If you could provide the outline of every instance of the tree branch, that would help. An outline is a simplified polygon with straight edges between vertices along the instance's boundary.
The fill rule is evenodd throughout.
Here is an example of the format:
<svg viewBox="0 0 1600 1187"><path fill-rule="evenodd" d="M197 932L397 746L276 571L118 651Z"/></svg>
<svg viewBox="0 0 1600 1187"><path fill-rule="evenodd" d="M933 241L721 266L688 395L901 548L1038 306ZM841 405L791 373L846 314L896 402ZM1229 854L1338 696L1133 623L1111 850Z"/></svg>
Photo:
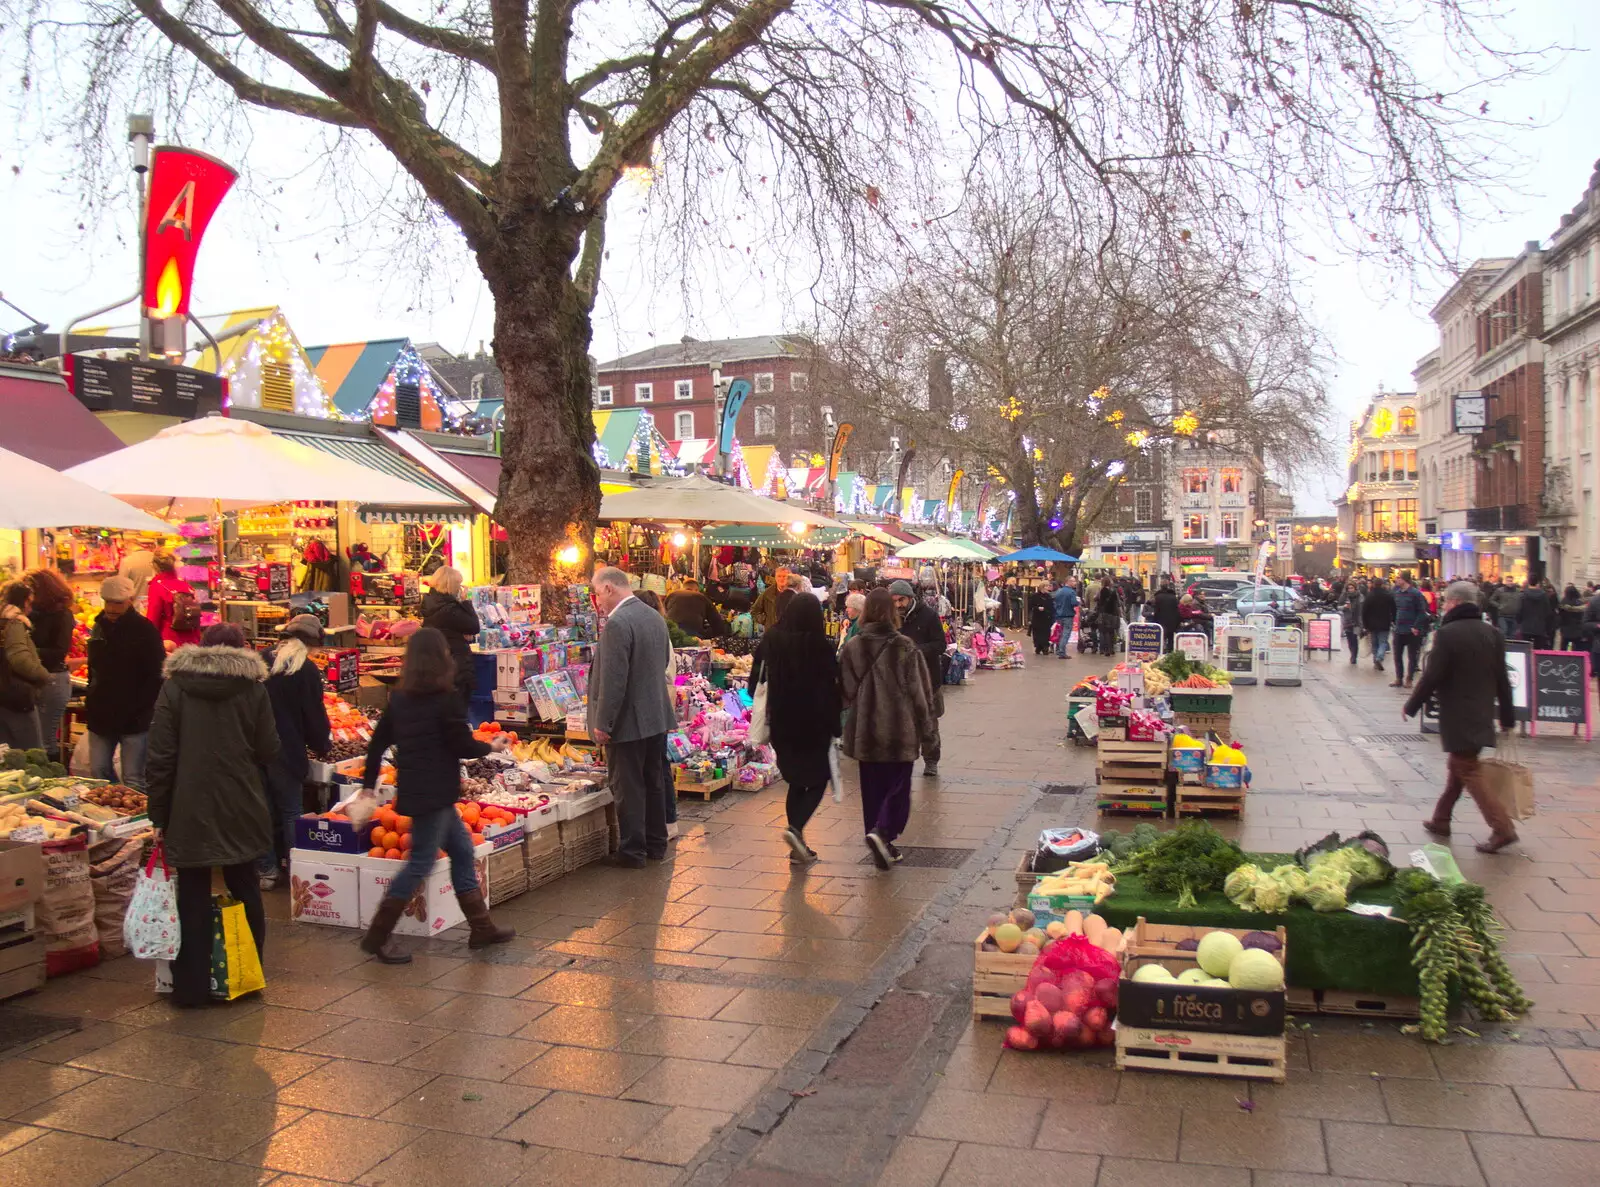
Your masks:
<svg viewBox="0 0 1600 1187"><path fill-rule="evenodd" d="M381 24L407 39L426 48L468 60L486 69L493 70L495 65L493 47L488 43L457 31L417 21L380 0L376 7Z"/></svg>

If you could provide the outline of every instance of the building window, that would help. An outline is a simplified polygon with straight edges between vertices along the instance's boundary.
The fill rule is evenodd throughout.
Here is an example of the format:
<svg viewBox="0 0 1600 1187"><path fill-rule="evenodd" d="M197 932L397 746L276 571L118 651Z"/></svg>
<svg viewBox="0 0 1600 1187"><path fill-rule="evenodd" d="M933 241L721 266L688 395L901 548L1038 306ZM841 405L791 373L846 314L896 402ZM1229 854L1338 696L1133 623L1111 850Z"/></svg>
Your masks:
<svg viewBox="0 0 1600 1187"><path fill-rule="evenodd" d="M754 376L754 392L758 394L767 394L774 392L774 375L770 373L759 373Z"/></svg>
<svg viewBox="0 0 1600 1187"><path fill-rule="evenodd" d="M1394 522L1393 503L1388 500L1380 500L1370 503L1371 531L1375 533L1386 533L1394 530Z"/></svg>
<svg viewBox="0 0 1600 1187"><path fill-rule="evenodd" d="M1373 482L1377 480L1378 468L1378 454L1374 451L1370 451L1365 454L1366 460L1366 481Z"/></svg>
<svg viewBox="0 0 1600 1187"><path fill-rule="evenodd" d="M693 381L688 379L675 380L674 391L675 399L681 401L693 399Z"/></svg>
<svg viewBox="0 0 1600 1187"><path fill-rule="evenodd" d="M1390 481L1393 470L1393 452L1386 450L1381 452L1379 464L1378 481Z"/></svg>
<svg viewBox="0 0 1600 1187"><path fill-rule="evenodd" d="M1208 517L1200 514L1191 514L1184 519L1183 534L1184 540L1209 540L1209 524Z"/></svg>
<svg viewBox="0 0 1600 1187"><path fill-rule="evenodd" d="M637 383L635 386L635 398L636 404L644 404L653 402L653 383Z"/></svg>
<svg viewBox="0 0 1600 1187"><path fill-rule="evenodd" d="M1241 493L1244 488L1243 470L1236 468L1222 468L1221 473L1221 492L1225 494L1234 494Z"/></svg>
<svg viewBox="0 0 1600 1187"><path fill-rule="evenodd" d="M1399 414L1398 431L1403 434L1411 434L1417 431L1417 413L1415 408L1410 406L1401 408Z"/></svg>
<svg viewBox="0 0 1600 1187"><path fill-rule="evenodd" d="M691 411L681 411L675 414L675 439L681 441L694 437L694 417Z"/></svg>
<svg viewBox="0 0 1600 1187"><path fill-rule="evenodd" d="M1205 494L1209 492L1209 471L1205 469L1189 469L1184 471L1183 478L1183 489L1186 494Z"/></svg>
<svg viewBox="0 0 1600 1187"><path fill-rule="evenodd" d="M609 385L598 387L597 396L597 406L604 407L612 406L614 401L613 388Z"/></svg>
<svg viewBox="0 0 1600 1187"><path fill-rule="evenodd" d="M1406 450L1403 455L1405 474L1408 480L1416 481L1418 477L1417 450ZM1397 453L1397 457L1403 456Z"/></svg>
<svg viewBox="0 0 1600 1187"><path fill-rule="evenodd" d="M1221 515L1220 534L1221 538L1227 540L1236 540L1240 538L1241 516L1237 513L1226 512Z"/></svg>
<svg viewBox="0 0 1600 1187"><path fill-rule="evenodd" d="M791 391L806 391L809 387L809 377L807 373L801 372L792 372L790 375L790 383Z"/></svg>
<svg viewBox="0 0 1600 1187"><path fill-rule="evenodd" d="M1134 460L1133 477L1137 480L1151 480L1154 475L1153 460L1148 456L1142 454Z"/></svg>
<svg viewBox="0 0 1600 1187"><path fill-rule="evenodd" d="M808 436L811 432L811 410L807 407L793 407L791 411L791 421L790 428L791 436L797 438Z"/></svg>
<svg viewBox="0 0 1600 1187"><path fill-rule="evenodd" d="M773 405L759 405L754 408L753 419L753 426L754 436L758 438L771 437L775 434L776 411Z"/></svg>
<svg viewBox="0 0 1600 1187"><path fill-rule="evenodd" d="M1415 536L1417 529L1418 511L1417 500L1413 499L1402 499L1397 501L1396 527L1398 531Z"/></svg>
<svg viewBox="0 0 1600 1187"><path fill-rule="evenodd" d="M1153 522L1154 516L1154 504L1153 491L1146 489L1134 491L1134 519L1136 523L1143 524Z"/></svg>

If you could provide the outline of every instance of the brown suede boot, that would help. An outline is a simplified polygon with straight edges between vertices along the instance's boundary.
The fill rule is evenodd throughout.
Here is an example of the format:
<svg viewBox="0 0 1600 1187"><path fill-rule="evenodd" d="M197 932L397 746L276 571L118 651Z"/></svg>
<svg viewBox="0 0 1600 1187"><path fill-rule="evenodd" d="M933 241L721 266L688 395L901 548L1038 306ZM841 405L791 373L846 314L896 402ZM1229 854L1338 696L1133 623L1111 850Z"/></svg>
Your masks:
<svg viewBox="0 0 1600 1187"><path fill-rule="evenodd" d="M513 928L499 927L492 920L482 889L456 896L469 926L469 948L474 949L507 942L516 936Z"/></svg>
<svg viewBox="0 0 1600 1187"><path fill-rule="evenodd" d="M365 934L360 942L360 947L383 963L390 964L410 963L412 959L410 954L394 946L390 939L392 931L402 914L407 904L405 900L385 896L381 901Z"/></svg>

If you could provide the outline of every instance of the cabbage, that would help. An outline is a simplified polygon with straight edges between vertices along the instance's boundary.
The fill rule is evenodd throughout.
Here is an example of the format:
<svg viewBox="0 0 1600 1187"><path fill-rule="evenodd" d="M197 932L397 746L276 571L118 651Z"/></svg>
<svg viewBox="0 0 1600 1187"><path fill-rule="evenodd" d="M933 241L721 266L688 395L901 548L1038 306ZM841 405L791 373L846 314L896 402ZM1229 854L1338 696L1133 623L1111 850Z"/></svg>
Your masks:
<svg viewBox="0 0 1600 1187"><path fill-rule="evenodd" d="M1241 941L1235 936L1225 931L1216 930L1206 933L1201 939L1196 955L1199 966L1212 976L1227 976L1232 960L1244 949Z"/></svg>
<svg viewBox="0 0 1600 1187"><path fill-rule="evenodd" d="M1223 893L1241 909L1249 909L1257 883L1264 876L1259 867L1253 864L1246 864L1237 867L1227 875L1223 888Z"/></svg>
<svg viewBox="0 0 1600 1187"><path fill-rule="evenodd" d="M1280 990L1284 985L1283 968L1272 954L1259 949L1247 949L1242 951L1233 959L1228 972L1228 981L1232 988L1263 991Z"/></svg>
<svg viewBox="0 0 1600 1187"><path fill-rule="evenodd" d="M1303 897L1313 909L1322 912L1342 910L1347 906L1347 891L1343 875L1334 870L1324 871L1320 870L1313 874Z"/></svg>
<svg viewBox="0 0 1600 1187"><path fill-rule="evenodd" d="M1179 984L1196 984L1203 983L1211 979L1209 975L1202 968L1189 968L1178 974L1176 979Z"/></svg>
<svg viewBox="0 0 1600 1187"><path fill-rule="evenodd" d="M1157 964L1141 965L1134 973L1131 979L1137 982L1150 982L1167 983L1172 982L1176 979L1164 966Z"/></svg>
<svg viewBox="0 0 1600 1187"><path fill-rule="evenodd" d="M1271 873L1271 877L1293 897L1302 897L1309 881L1308 873L1297 865L1286 864L1276 867Z"/></svg>
<svg viewBox="0 0 1600 1187"><path fill-rule="evenodd" d="M1261 879L1255 886L1253 896L1254 910L1263 913L1285 913L1289 907L1292 895L1282 882L1270 876Z"/></svg>
<svg viewBox="0 0 1600 1187"><path fill-rule="evenodd" d="M1246 949L1259 949L1271 952L1278 952L1282 947L1282 943L1274 933L1262 931L1253 931L1242 937L1242 943Z"/></svg>

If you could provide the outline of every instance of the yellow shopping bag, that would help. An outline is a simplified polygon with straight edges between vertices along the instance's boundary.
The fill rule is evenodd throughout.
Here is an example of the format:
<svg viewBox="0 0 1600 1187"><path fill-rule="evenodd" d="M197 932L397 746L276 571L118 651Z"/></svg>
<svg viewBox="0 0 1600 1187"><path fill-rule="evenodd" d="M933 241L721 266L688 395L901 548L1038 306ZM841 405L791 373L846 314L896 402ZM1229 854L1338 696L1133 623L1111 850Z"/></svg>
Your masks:
<svg viewBox="0 0 1600 1187"><path fill-rule="evenodd" d="M218 895L213 897L213 947L211 965L211 996L218 1000L229 1000L264 988L265 981L256 944L248 923L243 905L237 900L225 895Z"/></svg>

